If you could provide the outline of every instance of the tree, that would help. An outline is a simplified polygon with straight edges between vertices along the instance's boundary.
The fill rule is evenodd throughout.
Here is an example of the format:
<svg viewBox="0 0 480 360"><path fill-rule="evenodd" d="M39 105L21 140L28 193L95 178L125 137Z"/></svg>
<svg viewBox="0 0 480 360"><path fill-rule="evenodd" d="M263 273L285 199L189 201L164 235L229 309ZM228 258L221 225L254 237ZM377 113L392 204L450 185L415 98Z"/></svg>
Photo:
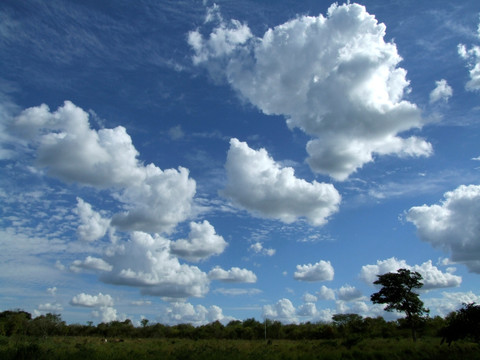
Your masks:
<svg viewBox="0 0 480 360"><path fill-rule="evenodd" d="M373 283L376 285L381 285L382 287L380 291L371 295L371 301L376 304L387 304L385 311L397 311L406 313L406 320L410 325L412 333L412 339L416 342L416 323L423 314L430 311L425 308L423 303L420 299L418 294L412 290L423 287L422 276L417 272L413 272L406 269L400 269L395 273L387 273L382 275L378 275L378 279Z"/></svg>
<svg viewBox="0 0 480 360"><path fill-rule="evenodd" d="M462 308L449 314L446 318L448 325L441 330L439 334L443 337L442 342L446 341L450 345L452 341L455 341L461 339L469 338L476 342L480 342L480 305L476 305L474 302L469 304L463 304Z"/></svg>

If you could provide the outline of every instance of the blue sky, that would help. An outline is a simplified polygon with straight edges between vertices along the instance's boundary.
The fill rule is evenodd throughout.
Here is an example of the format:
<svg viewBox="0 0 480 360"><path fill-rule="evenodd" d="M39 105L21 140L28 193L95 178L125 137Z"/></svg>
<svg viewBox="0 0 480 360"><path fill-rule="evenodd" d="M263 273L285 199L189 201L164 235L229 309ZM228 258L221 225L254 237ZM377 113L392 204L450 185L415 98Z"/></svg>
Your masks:
<svg viewBox="0 0 480 360"><path fill-rule="evenodd" d="M0 280L0 310L21 308L37 316L49 312L60 313L69 324L130 319L137 325L142 318L169 324L268 318L285 322L328 321L336 312L396 318L369 301L376 275L405 268L420 272L425 280L421 296L432 315L445 315L465 302L480 302L478 279L480 271L480 106L480 4L476 1L393 1L334 4L322 1L141 1L4 1L0 6Z"/></svg>

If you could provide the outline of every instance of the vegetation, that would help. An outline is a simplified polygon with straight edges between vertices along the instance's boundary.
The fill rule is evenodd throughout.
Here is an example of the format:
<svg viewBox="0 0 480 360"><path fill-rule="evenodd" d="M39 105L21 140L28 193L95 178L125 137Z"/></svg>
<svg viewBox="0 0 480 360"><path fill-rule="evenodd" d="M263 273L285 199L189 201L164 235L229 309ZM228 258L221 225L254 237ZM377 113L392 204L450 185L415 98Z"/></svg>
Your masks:
<svg viewBox="0 0 480 360"><path fill-rule="evenodd" d="M418 294L412 290L423 287L422 276L417 272L413 272L406 269L400 269L395 273L387 273L382 275L378 275L378 279L373 283L376 285L381 285L382 287L380 291L371 295L371 302L381 304L387 304L385 311L397 311L406 313L406 319L410 326L413 340L416 341L416 330L417 324L424 313L429 313L428 309L424 308L423 303L420 299Z"/></svg>
<svg viewBox="0 0 480 360"><path fill-rule="evenodd" d="M225 325L216 322L196 327L189 324L182 324L171 326L150 322L146 319L136 326L129 320L101 323L95 326L90 322L85 325L67 324L56 314L48 314L33 319L29 313L20 310L0 312L0 359L201 359L370 359L480 359L478 317L480 313L480 306L469 304L445 317L425 318L417 327L419 341L413 344L410 339L410 323L405 319L386 321L381 317L373 318L363 318L356 314L338 314L333 316L332 322L322 323L282 324L276 321L259 322L254 319L232 321ZM453 346L441 343L442 338L461 329L469 329L456 338L447 338L448 343L454 342ZM267 342L265 338L265 324L267 332Z"/></svg>

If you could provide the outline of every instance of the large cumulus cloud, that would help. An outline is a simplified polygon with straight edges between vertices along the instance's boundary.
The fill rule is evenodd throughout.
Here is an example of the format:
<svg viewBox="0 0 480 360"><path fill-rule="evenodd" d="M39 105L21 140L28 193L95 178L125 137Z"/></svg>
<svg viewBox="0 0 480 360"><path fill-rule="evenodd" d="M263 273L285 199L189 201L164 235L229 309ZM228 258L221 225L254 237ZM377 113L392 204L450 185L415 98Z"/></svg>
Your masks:
<svg viewBox="0 0 480 360"><path fill-rule="evenodd" d="M185 220L190 214L196 187L195 181L189 177L189 171L184 168L162 170L153 164L144 165L138 158L138 154L125 128L121 126L111 129L91 129L88 113L67 100L64 104L52 113L46 104L27 109L14 119L11 129L31 152L35 153L37 166L46 170L48 174L67 182L75 182L82 185L115 190L115 197L122 203L122 210L113 216L111 224L123 230L135 230L151 232L169 232L180 222ZM104 234L105 223L97 219L95 226L87 226L79 229L81 237L90 241ZM87 205L79 201L78 210L81 217L92 219L93 215Z"/></svg>
<svg viewBox="0 0 480 360"><path fill-rule="evenodd" d="M246 209L266 217L278 219L289 224L299 218L306 218L312 225L321 225L326 223L328 217L337 211L341 199L340 195L333 185L314 181L311 183L295 177L293 168L287 167L282 167L271 158L265 149L255 150L250 148L247 143L235 139L231 139L225 167L227 172L228 182L222 194Z"/></svg>
<svg viewBox="0 0 480 360"><path fill-rule="evenodd" d="M329 175L338 180L344 180L352 173L374 159L374 155L427 156L433 152L431 144L415 136L404 138L398 135L413 128L420 128L424 123L418 107L404 99L409 83L406 78L406 70L397 66L401 60L394 42L384 42L386 27L369 14L363 6L357 4L335 5L330 7L326 16L301 16L268 30L262 37L253 37L246 25L235 21L229 24L221 20L217 28L204 38L199 28L189 34L189 42L195 53L193 59L195 64L203 65L213 74L222 73L227 82L243 97L267 114L284 115L290 128L299 128L314 138L307 143L308 161L314 171Z"/></svg>
<svg viewBox="0 0 480 360"><path fill-rule="evenodd" d="M480 273L480 185L461 185L457 189L444 193L444 199L438 204L416 206L409 209L406 219L416 226L418 235L420 239L451 254L451 260L455 262L463 263L473 272Z"/></svg>

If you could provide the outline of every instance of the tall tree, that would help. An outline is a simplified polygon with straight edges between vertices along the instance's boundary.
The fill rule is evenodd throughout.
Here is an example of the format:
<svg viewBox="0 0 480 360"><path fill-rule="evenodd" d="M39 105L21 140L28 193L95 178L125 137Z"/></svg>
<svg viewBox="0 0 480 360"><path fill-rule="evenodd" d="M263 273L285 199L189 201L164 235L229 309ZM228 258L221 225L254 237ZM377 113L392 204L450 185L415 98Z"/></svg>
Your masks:
<svg viewBox="0 0 480 360"><path fill-rule="evenodd" d="M416 324L418 320L424 313L430 312L425 308L423 303L414 289L419 289L423 286L422 277L418 272L413 272L407 269L400 269L395 273L387 273L382 275L378 275L378 279L373 284L382 286L381 290L371 295L371 302L378 304L387 304L385 311L397 311L406 313L406 318L410 325L412 333L412 339L416 342Z"/></svg>

